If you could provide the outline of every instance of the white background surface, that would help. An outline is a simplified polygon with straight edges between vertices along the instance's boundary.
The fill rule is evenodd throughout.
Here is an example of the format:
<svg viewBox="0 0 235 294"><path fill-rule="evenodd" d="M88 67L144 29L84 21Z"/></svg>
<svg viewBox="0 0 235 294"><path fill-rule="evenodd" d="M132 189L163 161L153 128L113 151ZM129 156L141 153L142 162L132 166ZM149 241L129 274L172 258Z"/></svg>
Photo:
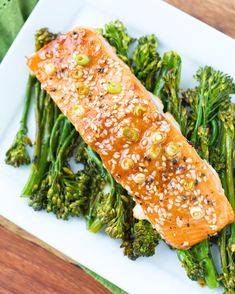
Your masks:
<svg viewBox="0 0 235 294"><path fill-rule="evenodd" d="M27 179L29 170L25 167L17 170L4 164L4 154L18 128L22 103L28 72L25 63L25 56L30 56L34 49L34 34L36 29L47 26L54 32L65 32L78 24L99 27L111 20L119 19L123 21L132 35L137 36L151 33L155 33L159 40L161 52L168 50L176 50L183 58L183 77L182 86L187 87L191 86L192 77L199 65L211 65L226 72L235 77L234 55L235 49L235 41L202 23L160 1L154 0L89 0L85 1L71 0L64 1L60 0L41 0L19 34L0 67L0 207L0 213L26 230L82 264L86 266L130 293L158 293L162 294L179 293L183 294L208 293L223 293L222 289L212 290L201 288L187 278L174 252L170 250L163 244L157 247L155 256L148 258L141 258L134 262L123 256L119 241L113 240L102 234L95 235L87 231L83 220L72 219L67 222L56 219L54 215L43 212L34 212L27 204L27 200L19 197L22 188ZM31 136L34 130L33 119L33 114L31 114L30 132Z"/></svg>

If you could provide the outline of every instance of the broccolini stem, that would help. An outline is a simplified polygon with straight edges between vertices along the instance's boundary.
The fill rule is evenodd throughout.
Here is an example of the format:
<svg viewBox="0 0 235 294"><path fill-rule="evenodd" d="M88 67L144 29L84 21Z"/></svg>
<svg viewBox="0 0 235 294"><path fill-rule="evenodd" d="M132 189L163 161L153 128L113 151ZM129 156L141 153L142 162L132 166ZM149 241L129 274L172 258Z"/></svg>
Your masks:
<svg viewBox="0 0 235 294"><path fill-rule="evenodd" d="M196 121L193 132L192 131L191 141L195 147L197 145L198 131L198 130L202 123L203 116L202 109L204 93L203 92L205 85L205 76L204 74L201 83L201 92L199 94L198 101L198 105L196 106L197 110L197 116Z"/></svg>
<svg viewBox="0 0 235 294"><path fill-rule="evenodd" d="M66 118L63 125L62 132L59 139L58 145L59 149L64 143L64 142L71 132L72 125L69 120L68 120L66 116L65 118ZM73 137L72 135L70 142L71 140L72 142ZM74 128L72 132L73 134L74 130Z"/></svg>
<svg viewBox="0 0 235 294"><path fill-rule="evenodd" d="M87 152L88 158L88 162L92 163L92 162L96 164L101 173L101 175L103 178L107 176L107 171L104 167L102 162L95 152L88 146L87 147Z"/></svg>
<svg viewBox="0 0 235 294"><path fill-rule="evenodd" d="M103 226L103 224L100 219L97 215L97 208L100 202L101 198L101 192L95 193L91 189L91 193L89 201L89 207L85 217L87 221L87 229L92 232L95 233L97 233ZM95 188L94 186L93 188Z"/></svg>
<svg viewBox="0 0 235 294"><path fill-rule="evenodd" d="M33 166L34 166L34 162L37 161L40 156L41 142L43 117L43 111L46 95L46 93L44 89L42 89L39 81L37 81L35 88L35 107L36 127L36 137L35 142Z"/></svg>
<svg viewBox="0 0 235 294"><path fill-rule="evenodd" d="M42 130L41 126L42 120L42 113L41 109L40 104L43 99L43 103L45 99L45 93L43 89L41 89L40 83L38 80L35 85L35 107L36 127L36 136L34 148L34 156L31 168L31 173L26 185L25 186L22 191L21 196L28 197L30 197L32 192L34 183L37 173L37 169L38 161L40 157L41 145L41 134Z"/></svg>
<svg viewBox="0 0 235 294"><path fill-rule="evenodd" d="M102 161L92 149L88 146L87 148L87 152L90 159L91 160L95 163L100 170L101 172L101 176L106 178L107 182L110 184L111 188L111 193L115 194L115 183L116 183L110 172L104 167Z"/></svg>
<svg viewBox="0 0 235 294"><path fill-rule="evenodd" d="M234 211L235 211L235 201L234 186L233 163L233 147L235 137L234 126L235 112L235 108L234 104L230 103L226 112L221 112L219 116L223 125L222 149L222 151L225 156L226 162L226 166L224 174L224 178L226 181L226 187L227 197ZM225 285L229 290L233 289L235 292L235 221L229 226L230 230L229 237L227 243L227 248L228 265L229 277L227 285Z"/></svg>
<svg viewBox="0 0 235 294"><path fill-rule="evenodd" d="M218 140L219 149L220 153L220 157L222 164L220 163L216 166L219 173L223 188L226 196L230 202L234 210L234 190L233 167L232 161L233 159L233 151L234 129L233 123L234 115L234 109L232 104L229 104L227 109L221 111L218 116L220 124L219 125L220 128L221 140ZM220 237L218 242L220 253L222 272L219 279L223 284L226 289L225 293L234 294L235 292L235 267L234 252L235 236L234 223L224 228L220 233Z"/></svg>
<svg viewBox="0 0 235 294"><path fill-rule="evenodd" d="M161 99L164 105L165 109L168 107L169 100L168 98L172 93L172 88L178 90L180 84L181 70L181 59L179 55L175 52L173 51L168 51L170 52L165 52L163 57L162 62L160 69L157 73L156 78L156 83L154 89L154 94ZM177 101L177 105L178 103L180 101ZM174 96L174 100L175 102L175 98ZM175 94L174 92L173 95ZM169 110L170 111L173 109Z"/></svg>
<svg viewBox="0 0 235 294"><path fill-rule="evenodd" d="M49 153L50 159L53 163L55 160L56 153L55 155L54 152L56 149L56 144L58 143L57 138L58 140L58 134L61 121L65 120L67 118L62 114L60 114L57 119L56 119L54 124L53 127L51 134L49 146Z"/></svg>
<svg viewBox="0 0 235 294"><path fill-rule="evenodd" d="M180 121L180 115L181 109L181 105L179 105L179 98L177 97L176 90L174 87L170 87L170 92L172 100L173 101L169 101L169 103L167 105L167 111L171 112L169 113L174 113L174 116L177 122ZM174 107L177 106L177 110L176 108L174 112Z"/></svg>
<svg viewBox="0 0 235 294"><path fill-rule="evenodd" d="M213 146L215 144L219 134L219 130L218 121L215 119L213 119L210 124L211 126L211 132L209 142L209 146Z"/></svg>
<svg viewBox="0 0 235 294"><path fill-rule="evenodd" d="M27 131L27 123L29 110L31 102L32 92L33 86L35 82L35 76L31 74L29 74L29 75L26 88L26 93L25 98L24 107L21 120L20 123L20 129L26 129Z"/></svg>
<svg viewBox="0 0 235 294"><path fill-rule="evenodd" d="M219 243L220 255L222 270L223 276L222 280L226 281L224 284L227 284L227 279L228 281L229 275L228 266L228 262L226 249L227 245L227 229L225 226L220 233ZM220 175L221 182L226 195L227 195L228 191L227 186L225 175L225 174L224 170ZM224 138L226 136L223 136L221 144L223 150L225 149Z"/></svg>
<svg viewBox="0 0 235 294"><path fill-rule="evenodd" d="M56 163L57 170L60 171L62 167L64 153L66 150L66 149L71 142L74 137L76 134L76 129L74 128L66 138L65 138L61 147L59 147L59 150L57 154ZM67 130L66 128L66 132L67 134ZM62 135L63 137L63 134Z"/></svg>
<svg viewBox="0 0 235 294"><path fill-rule="evenodd" d="M182 121L181 120L181 102L177 94L177 93L179 89L181 76L181 59L179 55L175 52L171 51L170 52L166 52L163 59L166 63L170 63L171 67L165 75L165 78L164 76L166 90L169 96L167 106L167 110L172 113L177 121L178 122Z"/></svg>
<svg viewBox="0 0 235 294"><path fill-rule="evenodd" d="M226 157L226 167L225 174L227 185L227 196L230 203L234 211L235 211L234 183L233 172L233 162L232 164L233 149L234 131L228 128L225 128L225 133L226 153L225 151ZM231 273L234 277L233 278L233 288L235 292L235 222L233 222L230 226L230 235L228 241L228 246L227 251L228 255L229 265Z"/></svg>
<svg viewBox="0 0 235 294"><path fill-rule="evenodd" d="M235 211L234 183L233 172L233 165L232 161L233 155L233 144L234 134L231 130L227 128L225 134L225 139L226 153L225 151L226 157L226 170L225 170L227 182L228 190L228 198L231 205L234 211Z"/></svg>
<svg viewBox="0 0 235 294"><path fill-rule="evenodd" d="M88 229L89 231L93 233L97 233L103 226L103 223L98 219L100 218L95 218L94 220L90 219L90 221L87 217L88 221L87 223Z"/></svg>
<svg viewBox="0 0 235 294"><path fill-rule="evenodd" d="M61 112L60 111L57 105L54 103L54 120L53 118L54 123L55 125L55 123L57 119L57 118Z"/></svg>
<svg viewBox="0 0 235 294"><path fill-rule="evenodd" d="M26 197L30 197L35 189L37 189L44 175L47 170L49 163L48 158L49 144L51 133L53 122L53 112L54 108L51 99L47 93L45 99L44 114L45 122L41 125L42 120L37 120L37 132L35 146L35 156L34 161L31 168L31 174L20 196ZM40 110L36 104L36 112L39 116Z"/></svg>
<svg viewBox="0 0 235 294"><path fill-rule="evenodd" d="M45 115L46 115L45 122L45 126L43 130L42 142L42 146L41 155L42 161L40 164L42 168L40 169L40 173L38 173L42 176L46 170L46 168L48 165L49 160L48 159L49 145L51 134L52 129L54 121L53 120L53 114L54 110L53 103L54 103L51 99L49 95L49 94L46 95L45 108L46 108Z"/></svg>

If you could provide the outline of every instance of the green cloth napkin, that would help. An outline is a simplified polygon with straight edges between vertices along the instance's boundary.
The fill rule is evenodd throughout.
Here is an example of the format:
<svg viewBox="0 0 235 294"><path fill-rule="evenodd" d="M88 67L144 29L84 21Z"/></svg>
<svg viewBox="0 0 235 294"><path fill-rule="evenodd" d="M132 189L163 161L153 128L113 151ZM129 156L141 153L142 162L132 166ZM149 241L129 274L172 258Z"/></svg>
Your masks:
<svg viewBox="0 0 235 294"><path fill-rule="evenodd" d="M37 0L23 0L19 1L15 0L0 0L0 62L4 56L11 44L14 40L17 34L37 2Z"/></svg>
<svg viewBox="0 0 235 294"><path fill-rule="evenodd" d="M8 49L14 40L17 34L29 15L36 4L38 0L0 0L0 63ZM81 267L89 274L98 281L102 284L113 293L118 294L125 294L126 292L111 283L92 271L81 265L78 265Z"/></svg>

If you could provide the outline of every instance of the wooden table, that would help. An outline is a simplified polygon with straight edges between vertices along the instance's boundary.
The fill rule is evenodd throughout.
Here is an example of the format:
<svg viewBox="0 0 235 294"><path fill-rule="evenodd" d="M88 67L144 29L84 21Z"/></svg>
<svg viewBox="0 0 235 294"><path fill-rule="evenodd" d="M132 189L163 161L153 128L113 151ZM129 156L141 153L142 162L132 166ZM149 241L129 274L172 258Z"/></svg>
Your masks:
<svg viewBox="0 0 235 294"><path fill-rule="evenodd" d="M22 230L5 219L0 217L0 294L15 293L29 294L31 293L38 294L55 293L68 294L80 293L84 294L89 293L104 294L111 293L107 289L91 277L80 268L71 260L31 235ZM169 3L205 22L223 32L235 38L235 0L165 0Z"/></svg>

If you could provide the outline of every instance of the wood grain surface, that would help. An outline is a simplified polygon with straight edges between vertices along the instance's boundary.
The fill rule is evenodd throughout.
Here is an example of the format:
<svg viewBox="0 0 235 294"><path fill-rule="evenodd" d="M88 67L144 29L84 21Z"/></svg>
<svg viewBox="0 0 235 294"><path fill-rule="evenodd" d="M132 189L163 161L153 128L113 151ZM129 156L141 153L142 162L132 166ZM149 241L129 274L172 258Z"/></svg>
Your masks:
<svg viewBox="0 0 235 294"><path fill-rule="evenodd" d="M36 239L22 231L20 233L28 239L25 239L9 229L0 226L0 294L10 293L29 294L34 293L47 294L51 293L60 294L70 294L79 293L90 294L95 293L106 294L110 292L102 285L91 277L79 267L72 263L64 260L58 256L55 251L53 253L44 248L43 249L43 244L38 245ZM6 224L6 219L1 221ZM9 225L12 229L15 226Z"/></svg>
<svg viewBox="0 0 235 294"><path fill-rule="evenodd" d="M96 281L75 264L75 262L8 221L0 216L0 294L15 293L24 294L61 293L65 294L74 293L90 293L103 294L110 293L107 289ZM235 0L167 0L165 1L210 25L234 38L235 38Z"/></svg>
<svg viewBox="0 0 235 294"><path fill-rule="evenodd" d="M189 14L206 23L220 31L234 38L235 38L235 0L165 0L170 4L171 4Z"/></svg>

